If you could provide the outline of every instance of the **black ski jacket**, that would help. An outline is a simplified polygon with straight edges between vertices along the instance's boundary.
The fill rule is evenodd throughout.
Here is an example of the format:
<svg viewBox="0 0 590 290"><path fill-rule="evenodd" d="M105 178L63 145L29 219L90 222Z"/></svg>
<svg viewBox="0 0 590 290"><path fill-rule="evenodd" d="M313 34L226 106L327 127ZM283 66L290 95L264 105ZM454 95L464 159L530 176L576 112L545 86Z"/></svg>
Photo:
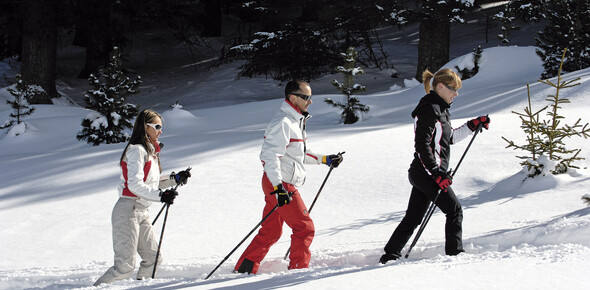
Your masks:
<svg viewBox="0 0 590 290"><path fill-rule="evenodd" d="M414 141L415 147L414 159L410 167L410 171L424 170L431 175L439 168L445 172L449 169L450 151L450 145L451 145L463 139L472 133L466 124L454 130L451 125L449 109L450 105L443 100L436 92L432 91L423 97L411 114L414 119L415 125L415 137Z"/></svg>

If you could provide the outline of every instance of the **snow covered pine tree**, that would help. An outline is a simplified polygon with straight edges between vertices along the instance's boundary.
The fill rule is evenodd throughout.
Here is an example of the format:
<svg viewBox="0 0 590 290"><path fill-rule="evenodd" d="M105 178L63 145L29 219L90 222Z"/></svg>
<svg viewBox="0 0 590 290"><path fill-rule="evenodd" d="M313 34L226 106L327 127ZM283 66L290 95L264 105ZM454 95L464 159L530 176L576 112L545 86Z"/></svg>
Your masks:
<svg viewBox="0 0 590 290"><path fill-rule="evenodd" d="M563 1L547 1L546 6L546 13L549 23L544 30L539 32L536 40L538 49L537 54L541 57L545 70L541 77L548 78L556 76L560 67L565 72L570 72L586 68L590 66L590 23L590 2L577 0L565 0ZM561 64L562 51L567 47L567 53L565 57L565 61Z"/></svg>
<svg viewBox="0 0 590 290"><path fill-rule="evenodd" d="M338 82L335 78L331 83L346 96L346 102L338 102L328 98L324 99L325 102L335 107L342 109L341 117L343 124L355 124L359 119L356 112L358 111L365 113L369 111L369 107L361 103L357 97L351 96L357 93L365 91L367 87L354 83L354 76L365 73L361 67L356 67L356 63L358 58L358 53L354 47L349 47L346 52L340 54L344 61L344 66L339 66L335 69L339 72L343 74L343 83Z"/></svg>
<svg viewBox="0 0 590 290"><path fill-rule="evenodd" d="M14 100L8 100L6 101L15 112L8 116L13 119L8 120L2 125L0 125L0 129L9 129L9 134L16 135L23 134L26 128L26 123L21 119L25 116L27 116L34 112L35 108L30 106L27 100L27 97L37 94L45 93L43 89L39 86L29 85L25 85L20 74L16 74L16 84L15 88L10 88L6 89L14 96Z"/></svg>
<svg viewBox="0 0 590 290"><path fill-rule="evenodd" d="M94 146L104 143L108 144L125 142L129 139L129 134L123 130L127 128L132 128L131 120L137 115L138 110L137 105L126 103L127 96L138 93L137 89L141 83L141 77L139 76L133 81L122 72L122 62L120 52L118 48L114 47L110 55L110 60L107 67L99 70L97 74L91 74L89 78L89 82L94 88L88 91L85 96L86 108L94 110L83 119L82 124L83 130L77 134L77 140L86 140Z"/></svg>

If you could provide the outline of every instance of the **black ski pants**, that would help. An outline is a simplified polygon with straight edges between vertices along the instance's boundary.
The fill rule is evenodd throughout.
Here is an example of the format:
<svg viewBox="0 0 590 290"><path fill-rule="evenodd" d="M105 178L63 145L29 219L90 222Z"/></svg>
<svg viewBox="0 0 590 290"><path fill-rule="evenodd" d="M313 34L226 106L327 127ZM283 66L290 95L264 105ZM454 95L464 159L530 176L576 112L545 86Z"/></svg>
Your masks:
<svg viewBox="0 0 590 290"><path fill-rule="evenodd" d="M415 171L413 170L409 172L409 180L412 186L413 186L405 216L395 230L389 240L384 249L386 253L401 256L401 251L412 235L414 231L421 223L431 201L435 198L439 188L432 178L424 171ZM436 202L437 207L446 215L445 234L445 251L447 255L456 255L463 251L462 240L462 223L463 215L461 205L458 200L451 187L448 187L446 191L442 191Z"/></svg>

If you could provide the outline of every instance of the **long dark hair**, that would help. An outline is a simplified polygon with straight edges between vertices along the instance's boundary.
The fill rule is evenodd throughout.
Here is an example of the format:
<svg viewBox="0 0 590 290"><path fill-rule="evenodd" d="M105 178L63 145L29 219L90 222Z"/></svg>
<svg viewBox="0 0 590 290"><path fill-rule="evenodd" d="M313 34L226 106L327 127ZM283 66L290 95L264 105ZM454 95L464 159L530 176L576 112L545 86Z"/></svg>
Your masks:
<svg viewBox="0 0 590 290"><path fill-rule="evenodd" d="M134 145L141 144L149 154L154 154L154 147L150 144L149 146L149 138L146 132L146 123L152 123L156 116L162 120L162 117L156 112L152 110L146 109L141 111L138 115L136 119L131 137L121 156L120 161L121 162L123 161L128 147L132 144ZM158 164L159 162L159 156L158 158Z"/></svg>

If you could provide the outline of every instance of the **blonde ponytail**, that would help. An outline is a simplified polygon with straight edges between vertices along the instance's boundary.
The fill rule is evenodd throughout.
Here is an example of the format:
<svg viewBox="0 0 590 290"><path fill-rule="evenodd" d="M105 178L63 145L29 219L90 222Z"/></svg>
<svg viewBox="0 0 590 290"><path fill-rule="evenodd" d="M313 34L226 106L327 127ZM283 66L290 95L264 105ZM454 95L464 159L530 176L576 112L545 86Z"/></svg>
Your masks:
<svg viewBox="0 0 590 290"><path fill-rule="evenodd" d="M424 87L427 94L430 93L431 89L431 80L434 76L427 68L422 74L422 78Z"/></svg>
<svg viewBox="0 0 590 290"><path fill-rule="evenodd" d="M450 86L457 90L461 88L462 84L461 78L451 69L447 68L443 68L437 72L433 75L429 70L425 70L422 75L424 87L427 94L434 88L431 87L436 87L438 83L442 83ZM432 84L430 83L433 79Z"/></svg>

